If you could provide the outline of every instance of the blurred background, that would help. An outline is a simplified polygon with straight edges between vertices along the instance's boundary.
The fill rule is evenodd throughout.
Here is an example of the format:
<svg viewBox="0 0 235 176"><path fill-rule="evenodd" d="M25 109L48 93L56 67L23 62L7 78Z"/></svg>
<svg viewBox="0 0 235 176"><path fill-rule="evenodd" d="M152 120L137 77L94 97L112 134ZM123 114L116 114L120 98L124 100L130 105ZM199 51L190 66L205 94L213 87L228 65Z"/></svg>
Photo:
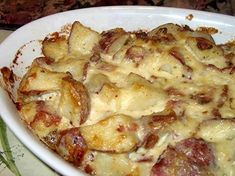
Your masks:
<svg viewBox="0 0 235 176"><path fill-rule="evenodd" d="M213 12L225 14L230 15L235 15L235 0L0 0L0 29L15 29L31 21L39 18L45 16L59 12L75 9L83 8L100 6L123 5L136 5L159 6L176 7L183 8L200 10Z"/></svg>

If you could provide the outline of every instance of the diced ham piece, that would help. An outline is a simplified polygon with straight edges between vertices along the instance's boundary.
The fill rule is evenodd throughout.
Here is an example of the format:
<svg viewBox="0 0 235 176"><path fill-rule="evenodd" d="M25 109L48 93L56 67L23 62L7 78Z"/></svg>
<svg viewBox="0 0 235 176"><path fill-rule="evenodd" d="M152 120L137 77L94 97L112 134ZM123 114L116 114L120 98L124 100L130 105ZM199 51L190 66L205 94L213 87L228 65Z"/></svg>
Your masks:
<svg viewBox="0 0 235 176"><path fill-rule="evenodd" d="M168 147L166 150L163 154L159 161L153 165L150 175L153 176L206 176L210 175L211 176L213 175L210 171L208 167L214 163L214 156L212 151L207 143L201 139L192 138L188 138L177 143L175 147Z"/></svg>
<svg viewBox="0 0 235 176"><path fill-rule="evenodd" d="M214 163L214 156L211 149L205 141L201 139L192 138L188 138L188 139L183 140L178 143L177 142L176 149L177 151L182 153L186 155L189 159L191 161L197 165L202 166L208 166Z"/></svg>

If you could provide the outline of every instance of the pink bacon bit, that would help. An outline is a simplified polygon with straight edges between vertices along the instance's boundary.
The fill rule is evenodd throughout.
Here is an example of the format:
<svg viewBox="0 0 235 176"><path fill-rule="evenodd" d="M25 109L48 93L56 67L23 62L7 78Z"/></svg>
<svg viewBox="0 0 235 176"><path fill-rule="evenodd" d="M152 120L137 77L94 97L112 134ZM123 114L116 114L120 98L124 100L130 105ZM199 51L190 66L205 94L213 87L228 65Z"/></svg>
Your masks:
<svg viewBox="0 0 235 176"><path fill-rule="evenodd" d="M134 32L135 35L137 39L141 39L146 41L150 39L149 38L146 32L144 31L139 30L139 31Z"/></svg>
<svg viewBox="0 0 235 176"><path fill-rule="evenodd" d="M203 92L199 93L198 93L191 96L192 99L195 100L200 104L205 104L210 103L213 99L213 94L206 92L205 93Z"/></svg>
<svg viewBox="0 0 235 176"><path fill-rule="evenodd" d="M222 117L222 116L218 108L213 108L211 112L212 114L213 119L221 119Z"/></svg>
<svg viewBox="0 0 235 176"><path fill-rule="evenodd" d="M94 169L90 166L92 165L86 164L84 168L85 173L92 175L94 175L95 174Z"/></svg>
<svg viewBox="0 0 235 176"><path fill-rule="evenodd" d="M151 118L152 122L154 122L159 123L163 125L165 124L169 124L175 121L176 119L177 121L177 119L176 115L174 111L170 111L169 113L165 114L153 114L152 116L152 120Z"/></svg>
<svg viewBox="0 0 235 176"><path fill-rule="evenodd" d="M153 36L151 39L156 42L165 43L170 43L176 41L175 37L170 33L166 33L164 34L163 34L159 36Z"/></svg>
<svg viewBox="0 0 235 176"><path fill-rule="evenodd" d="M51 34L49 35L51 36L46 37L44 40L44 41L55 42L59 39L60 39L60 35L59 32L55 32Z"/></svg>
<svg viewBox="0 0 235 176"><path fill-rule="evenodd" d="M143 145L145 149L150 149L154 147L154 146L158 141L159 137L155 134L151 133L153 134L150 134L147 136L146 137L144 140L144 145Z"/></svg>
<svg viewBox="0 0 235 176"><path fill-rule="evenodd" d="M2 67L0 70L3 77L3 81L7 84L9 83L10 84L14 84L17 79L16 75L14 74L13 70L12 70L7 67Z"/></svg>
<svg viewBox="0 0 235 176"><path fill-rule="evenodd" d="M89 62L86 62L83 67L82 81L85 81L87 77L88 71L90 64Z"/></svg>
<svg viewBox="0 0 235 176"><path fill-rule="evenodd" d="M185 96L179 89L172 87L168 87L166 90L167 94L171 96L178 96L182 97Z"/></svg>
<svg viewBox="0 0 235 176"><path fill-rule="evenodd" d="M231 74L235 73L235 67L232 67L230 73Z"/></svg>

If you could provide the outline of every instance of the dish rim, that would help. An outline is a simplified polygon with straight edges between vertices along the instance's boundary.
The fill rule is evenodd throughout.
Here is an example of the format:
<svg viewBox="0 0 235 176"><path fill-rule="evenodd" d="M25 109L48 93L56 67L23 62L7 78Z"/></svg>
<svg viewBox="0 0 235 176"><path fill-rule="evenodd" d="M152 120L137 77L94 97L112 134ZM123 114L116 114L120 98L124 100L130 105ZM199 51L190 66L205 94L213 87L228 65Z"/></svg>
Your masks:
<svg viewBox="0 0 235 176"><path fill-rule="evenodd" d="M35 155L42 160L42 161L55 170L64 175L76 175L80 176L84 175L84 173L70 164L44 145L41 141L37 140L35 136L30 133L26 125L22 123L22 120L11 117L17 114L9 111L14 107L16 109L14 105L9 103L11 102L7 100L8 96L5 91L1 87L0 91L0 95L4 98L1 98L0 103L0 107L5 107L9 110L1 110L0 115L4 121L11 130L22 143ZM32 26L46 20L56 18L56 17L67 16L70 14L76 13L81 14L88 13L91 11L95 11L101 14L111 12L127 13L125 12L138 13L150 13L149 11L160 13L166 12L169 10L174 11L181 16L185 17L185 14L190 14L202 16L213 16L215 19L220 18L220 21L224 19L227 20L231 20L235 23L235 17L227 15L214 13L195 10L169 7L143 6L106 6L104 7L95 7L80 9L72 10L51 15L38 19L27 24L21 27L11 34L1 43L0 48L0 53L3 49L3 46L8 45L9 41L13 41L14 37L19 33ZM30 139L34 139L31 141L26 141ZM21 121L21 124L17 123Z"/></svg>

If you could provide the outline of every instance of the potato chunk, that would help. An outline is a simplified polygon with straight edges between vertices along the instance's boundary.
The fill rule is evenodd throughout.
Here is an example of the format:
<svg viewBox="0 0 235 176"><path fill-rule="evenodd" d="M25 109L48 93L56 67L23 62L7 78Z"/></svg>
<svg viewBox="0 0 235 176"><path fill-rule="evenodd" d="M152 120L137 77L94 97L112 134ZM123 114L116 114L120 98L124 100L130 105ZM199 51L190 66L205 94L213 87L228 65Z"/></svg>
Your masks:
<svg viewBox="0 0 235 176"><path fill-rule="evenodd" d="M126 42L129 37L129 34L125 32L122 28L115 28L115 29L107 31L107 32L102 33L102 37L100 41L99 40L100 49L106 53L111 55L116 53L119 49L121 49Z"/></svg>
<svg viewBox="0 0 235 176"><path fill-rule="evenodd" d="M235 121L226 119L227 120L211 120L205 121L200 124L199 129L197 133L197 135L207 141L212 142L220 142L226 140L230 140L235 137Z"/></svg>
<svg viewBox="0 0 235 176"><path fill-rule="evenodd" d="M61 117L53 111L51 109L46 103L45 101L33 101L26 104L24 104L20 110L20 112L24 117L25 122L34 130L39 137L43 137L47 135L49 133L59 128L59 126L61 122Z"/></svg>
<svg viewBox="0 0 235 176"><path fill-rule="evenodd" d="M81 83L75 80L71 77L64 77L62 81L61 96L60 105L60 113L65 117L71 121L74 126L78 126L86 121L87 117L89 113L89 105L90 105L88 93L84 85Z"/></svg>
<svg viewBox="0 0 235 176"><path fill-rule="evenodd" d="M138 139L131 126L133 126L134 122L132 118L128 116L122 115L115 115L107 118L93 125L81 127L81 131L82 135L87 143L89 149L97 150L107 152L111 152L120 153L127 152L133 150L136 146L138 142Z"/></svg>
<svg viewBox="0 0 235 176"><path fill-rule="evenodd" d="M69 53L76 55L84 55L91 54L93 48L98 42L100 38L100 35L96 32L87 27L83 26L80 22L74 22L72 28L68 43L69 45Z"/></svg>
<svg viewBox="0 0 235 176"><path fill-rule="evenodd" d="M121 89L121 95L119 99L121 107L120 108L125 111L126 110L130 111L130 113L132 113L136 111L143 111L138 114L142 114L145 110L149 110L152 108L159 110L163 110L167 100L167 98L166 94L161 88L155 87L150 83L146 81L146 80L135 74L130 74L127 78L126 82L130 84L129 85Z"/></svg>
<svg viewBox="0 0 235 176"><path fill-rule="evenodd" d="M59 61L54 63L50 65L50 67L53 71L60 72L65 72L63 73L70 72L68 73L72 74L73 78L79 81L82 81L84 76L84 73L85 65L88 63L86 59L80 58L81 59L66 57L65 57Z"/></svg>
<svg viewBox="0 0 235 176"><path fill-rule="evenodd" d="M223 50L210 41L205 38L199 37L190 37L186 40L185 44L187 50L200 62L207 65L213 65L219 68L223 68L227 66L226 61L223 55Z"/></svg>
<svg viewBox="0 0 235 176"><path fill-rule="evenodd" d="M68 44L66 39L64 38L59 38L55 40L44 40L42 44L43 45L42 50L43 54L47 57L54 59L56 61L57 61L62 58L66 55L68 54Z"/></svg>
<svg viewBox="0 0 235 176"><path fill-rule="evenodd" d="M53 72L47 69L38 66L34 66L30 68L30 69L27 73L23 78L20 84L19 89L19 93L30 95L40 94L41 93L47 91L58 90L60 86L61 82L61 79L66 76L66 73L63 73Z"/></svg>

